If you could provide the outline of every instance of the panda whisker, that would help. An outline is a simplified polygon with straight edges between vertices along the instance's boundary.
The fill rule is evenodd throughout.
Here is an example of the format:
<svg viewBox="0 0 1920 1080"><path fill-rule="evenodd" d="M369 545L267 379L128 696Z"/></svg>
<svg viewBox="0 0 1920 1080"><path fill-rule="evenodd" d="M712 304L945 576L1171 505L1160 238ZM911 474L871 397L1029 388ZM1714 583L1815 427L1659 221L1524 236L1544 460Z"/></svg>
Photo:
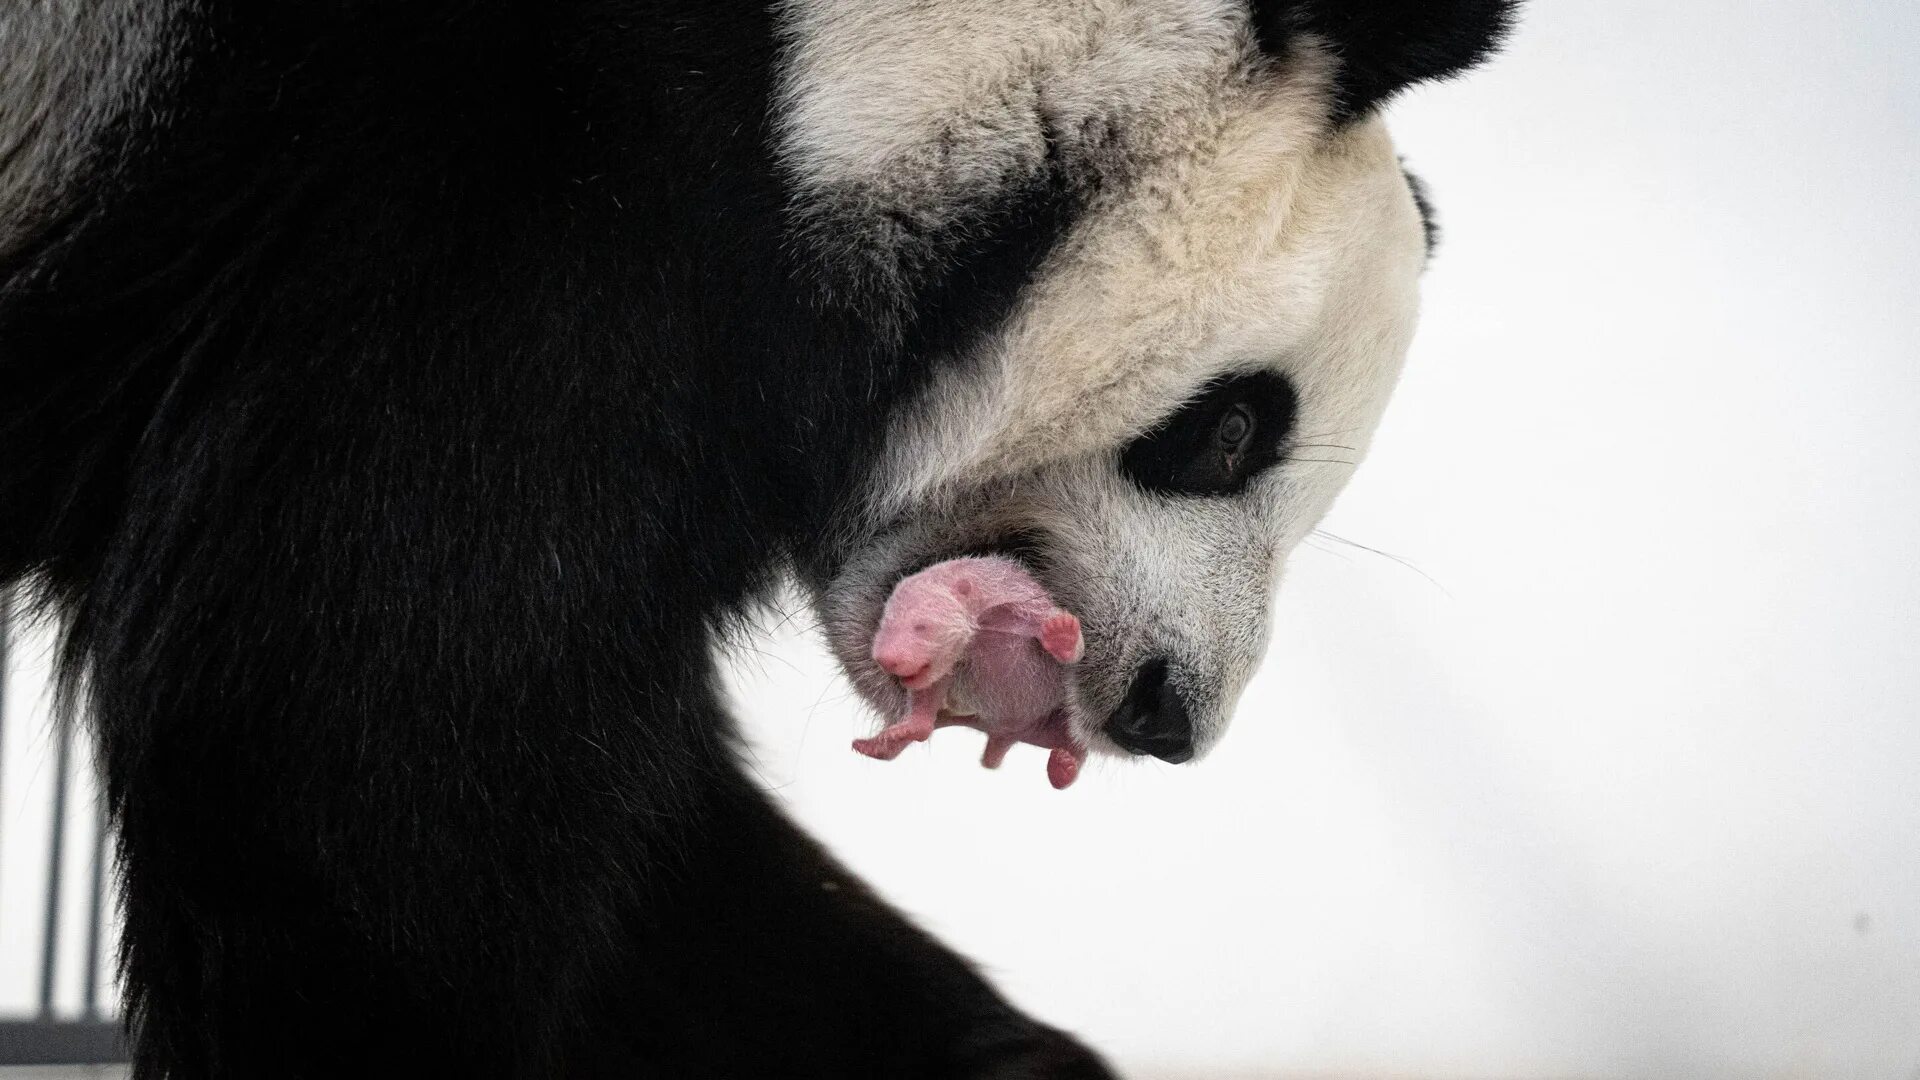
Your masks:
<svg viewBox="0 0 1920 1080"><path fill-rule="evenodd" d="M1316 528L1311 532L1310 537L1334 542L1339 545L1383 558L1417 574L1452 599L1452 594L1435 578L1409 559L1333 534L1323 529ZM1331 550L1323 546L1321 550Z"/></svg>
<svg viewBox="0 0 1920 1080"><path fill-rule="evenodd" d="M1363 428L1348 428L1313 434L1297 436L1302 439L1317 439L1343 436L1349 433L1363 431Z"/></svg>

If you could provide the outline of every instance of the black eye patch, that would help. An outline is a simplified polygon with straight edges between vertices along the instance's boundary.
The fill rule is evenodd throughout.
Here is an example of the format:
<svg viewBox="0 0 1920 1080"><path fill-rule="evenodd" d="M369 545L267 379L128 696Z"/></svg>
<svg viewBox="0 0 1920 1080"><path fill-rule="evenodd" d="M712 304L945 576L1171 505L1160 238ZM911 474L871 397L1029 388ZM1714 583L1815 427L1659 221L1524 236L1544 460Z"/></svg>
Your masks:
<svg viewBox="0 0 1920 1080"><path fill-rule="evenodd" d="M1279 460L1295 419L1297 398L1291 383L1280 375L1264 372L1230 377L1211 384L1164 421L1131 442L1121 454L1121 472L1149 492L1185 496L1224 496L1238 493L1253 477Z"/></svg>

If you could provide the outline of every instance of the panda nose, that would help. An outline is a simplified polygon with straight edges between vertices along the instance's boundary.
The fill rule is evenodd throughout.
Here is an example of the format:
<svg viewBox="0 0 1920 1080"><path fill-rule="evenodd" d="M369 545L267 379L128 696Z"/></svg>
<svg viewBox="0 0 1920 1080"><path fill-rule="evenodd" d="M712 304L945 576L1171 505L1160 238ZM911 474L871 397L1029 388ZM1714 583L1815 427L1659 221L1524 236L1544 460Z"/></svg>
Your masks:
<svg viewBox="0 0 1920 1080"><path fill-rule="evenodd" d="M874 659L881 668L890 674L903 679L911 678L927 670L932 664L905 650L896 650L881 649L874 651Z"/></svg>
<svg viewBox="0 0 1920 1080"><path fill-rule="evenodd" d="M1193 755L1193 736L1191 716L1180 694L1168 681L1168 664L1164 658L1156 658L1143 666L1136 675L1122 702L1109 718L1104 729L1109 738L1129 752L1138 755L1150 755L1173 764L1186 763Z"/></svg>

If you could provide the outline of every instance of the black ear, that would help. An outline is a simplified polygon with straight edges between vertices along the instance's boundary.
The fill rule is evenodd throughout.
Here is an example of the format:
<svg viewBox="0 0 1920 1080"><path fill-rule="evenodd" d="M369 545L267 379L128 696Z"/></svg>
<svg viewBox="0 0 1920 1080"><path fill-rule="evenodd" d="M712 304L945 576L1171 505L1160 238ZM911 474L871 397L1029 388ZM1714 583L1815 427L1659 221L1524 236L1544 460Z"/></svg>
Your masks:
<svg viewBox="0 0 1920 1080"><path fill-rule="evenodd" d="M1280 58L1300 34L1312 34L1331 46L1339 61L1334 118L1337 122L1357 117L1413 83L1452 76L1479 63L1496 50L1511 25L1518 0L1252 0L1252 25L1263 51Z"/></svg>

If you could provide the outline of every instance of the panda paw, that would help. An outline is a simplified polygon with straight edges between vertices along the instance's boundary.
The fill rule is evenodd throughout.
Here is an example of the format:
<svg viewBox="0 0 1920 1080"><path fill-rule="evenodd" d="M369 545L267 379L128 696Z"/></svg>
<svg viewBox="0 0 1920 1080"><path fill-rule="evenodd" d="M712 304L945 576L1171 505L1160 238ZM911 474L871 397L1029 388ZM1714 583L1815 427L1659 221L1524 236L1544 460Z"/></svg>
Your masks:
<svg viewBox="0 0 1920 1080"><path fill-rule="evenodd" d="M973 1058L956 1075L964 1080L1117 1080L1116 1076L1097 1055L1066 1034L1048 1028L1038 1028L1026 1037L1012 1043L999 1045Z"/></svg>
<svg viewBox="0 0 1920 1080"><path fill-rule="evenodd" d="M1058 611L1045 619L1040 628L1039 641L1047 653L1063 664L1079 662L1084 652L1084 641L1079 620L1068 611Z"/></svg>

